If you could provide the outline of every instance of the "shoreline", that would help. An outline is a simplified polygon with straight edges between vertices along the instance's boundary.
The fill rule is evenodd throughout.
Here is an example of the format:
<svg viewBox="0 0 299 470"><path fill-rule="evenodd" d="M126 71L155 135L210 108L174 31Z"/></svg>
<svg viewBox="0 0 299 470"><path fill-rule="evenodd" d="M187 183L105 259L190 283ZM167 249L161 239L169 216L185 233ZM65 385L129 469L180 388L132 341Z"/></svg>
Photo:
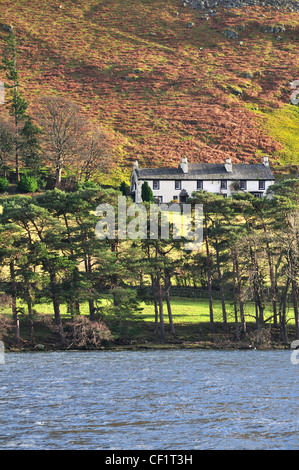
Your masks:
<svg viewBox="0 0 299 470"><path fill-rule="evenodd" d="M223 332L223 325L215 323L214 331L211 331L208 323L201 323L200 328L196 325L190 324L176 324L176 332L174 336L167 327L164 339L154 329L153 322L143 322L137 326L139 330L131 329L132 325L128 323L122 332L112 331L112 337L99 339L96 343L91 336L77 336L75 341L71 330L65 330L63 336L41 324L35 328L33 339L29 335L29 331L23 327L23 334L17 342L11 331L2 338L5 352L52 352L83 351L122 351L171 350L175 351L186 350L220 350L227 351L258 350L290 350L292 341L296 338L296 330L294 325L289 325L286 340L284 341L279 327L267 327L256 329L256 325L252 323L247 324L246 333L239 331L239 338L236 337L235 325L230 324L227 332Z"/></svg>
<svg viewBox="0 0 299 470"><path fill-rule="evenodd" d="M106 346L95 348L80 348L54 347L45 348L36 346L34 347L10 347L5 349L5 353L20 353L35 352L39 353L60 352L96 352L94 351L103 352L112 352L129 351L133 352L140 351L170 351L193 350L198 350L205 351L209 350L214 351L254 351L252 350L266 351L291 350L290 345L282 344L274 344L266 346L264 345L256 346L243 344L235 345L218 345L206 343L186 343L188 342L180 344L163 343L161 344L152 343L144 344L142 343L138 344Z"/></svg>

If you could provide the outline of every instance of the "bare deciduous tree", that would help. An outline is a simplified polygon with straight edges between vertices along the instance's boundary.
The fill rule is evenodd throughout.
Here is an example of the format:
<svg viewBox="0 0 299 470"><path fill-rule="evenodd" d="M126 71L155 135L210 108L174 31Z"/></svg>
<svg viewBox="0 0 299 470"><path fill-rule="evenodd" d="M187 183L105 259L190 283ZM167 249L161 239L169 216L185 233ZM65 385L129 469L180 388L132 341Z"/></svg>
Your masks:
<svg viewBox="0 0 299 470"><path fill-rule="evenodd" d="M46 96L41 99L40 107L38 117L39 122L42 127L44 134L44 149L47 159L52 162L55 168L55 184L58 188L61 184L62 169L69 163L78 157L83 147L83 142L87 129L87 122L81 114L78 106L68 100L59 97L51 96Z"/></svg>
<svg viewBox="0 0 299 470"><path fill-rule="evenodd" d="M78 172L78 179L81 181L87 181L98 171L104 173L108 173L110 169L112 160L112 144L107 133L102 128L92 128L90 134L90 136L86 138L86 143L80 159L77 164Z"/></svg>
<svg viewBox="0 0 299 470"><path fill-rule="evenodd" d="M92 124L81 112L80 108L72 102L64 98L52 96L46 96L41 99L38 120L44 132L44 150L46 158L54 165L55 171L55 186L59 187L61 184L62 171L67 167L72 166L76 168L76 172L80 180L88 180L96 170L107 171L111 157L111 145L107 134L103 129Z"/></svg>

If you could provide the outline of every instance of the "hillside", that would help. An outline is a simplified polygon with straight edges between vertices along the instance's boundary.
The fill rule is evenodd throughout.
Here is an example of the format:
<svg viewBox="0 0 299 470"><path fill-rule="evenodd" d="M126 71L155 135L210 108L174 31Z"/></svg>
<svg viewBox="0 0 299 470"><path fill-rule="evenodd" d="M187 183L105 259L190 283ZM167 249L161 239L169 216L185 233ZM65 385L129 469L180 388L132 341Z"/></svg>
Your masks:
<svg viewBox="0 0 299 470"><path fill-rule="evenodd" d="M54 0L16 0L1 2L0 23L14 26L20 43L18 62L22 83L22 91L31 104L33 114L39 98L42 94L57 93L67 96L82 106L86 113L114 133L117 148L114 175L129 173L133 161L138 159L141 165L176 165L183 155L195 162L208 162L223 161L229 155L234 162L259 162L263 155L268 155L272 164L299 164L299 108L289 103L292 89L288 83L299 78L298 44L299 40L299 13L296 0L292 0L290 9L272 2L264 5L253 2L240 8L231 8L233 0L230 5L220 5L216 10L211 2L167 0L68 0L61 2ZM6 34L0 31L0 40L2 45Z"/></svg>

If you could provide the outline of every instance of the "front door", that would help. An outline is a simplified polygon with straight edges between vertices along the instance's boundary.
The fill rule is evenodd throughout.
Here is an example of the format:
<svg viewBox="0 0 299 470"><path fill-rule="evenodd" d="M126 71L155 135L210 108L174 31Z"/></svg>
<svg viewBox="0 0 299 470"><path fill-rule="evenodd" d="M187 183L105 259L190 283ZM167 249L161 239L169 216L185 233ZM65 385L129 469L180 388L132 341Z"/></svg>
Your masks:
<svg viewBox="0 0 299 470"><path fill-rule="evenodd" d="M188 200L187 199L189 196L186 190L184 188L180 193L180 203L184 203Z"/></svg>

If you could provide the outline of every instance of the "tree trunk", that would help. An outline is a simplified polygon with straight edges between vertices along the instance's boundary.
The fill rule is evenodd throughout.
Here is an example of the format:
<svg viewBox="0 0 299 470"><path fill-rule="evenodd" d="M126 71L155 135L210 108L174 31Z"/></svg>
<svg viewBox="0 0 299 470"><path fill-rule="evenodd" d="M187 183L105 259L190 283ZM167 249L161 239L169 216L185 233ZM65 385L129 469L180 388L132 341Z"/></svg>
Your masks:
<svg viewBox="0 0 299 470"><path fill-rule="evenodd" d="M287 324L286 320L287 305L287 301L288 291L290 283L290 278L288 277L284 291L282 293L279 315L280 315L280 326L281 338L284 343L288 343Z"/></svg>
<svg viewBox="0 0 299 470"><path fill-rule="evenodd" d="M16 284L15 273L14 262L13 259L10 263L10 268L11 286L12 290L11 297L12 308L12 312L14 327L14 338L17 343L20 339L20 327L18 315L17 310L17 301Z"/></svg>
<svg viewBox="0 0 299 470"><path fill-rule="evenodd" d="M62 173L62 169L59 165L56 169L55 182L55 186L56 188L60 188L61 187Z"/></svg>
<svg viewBox="0 0 299 470"><path fill-rule="evenodd" d="M298 302L298 288L297 284L295 280L293 280L292 283L292 296L294 312L295 320L296 335L296 339L299 339L299 321Z"/></svg>
<svg viewBox="0 0 299 470"><path fill-rule="evenodd" d="M153 274L152 276L151 274L152 291L154 304L155 314L155 323L154 332L157 333L158 331L158 323L159 315L157 298L155 282Z"/></svg>
<svg viewBox="0 0 299 470"><path fill-rule="evenodd" d="M28 315L30 327L29 333L32 342L34 335L34 330L33 315L32 300L30 292L30 287L28 287L28 299L27 301Z"/></svg>
<svg viewBox="0 0 299 470"><path fill-rule="evenodd" d="M233 292L234 306L235 324L235 328L236 340L239 341L240 339L239 329L238 316L238 307L237 296L236 279L235 264L233 261Z"/></svg>
<svg viewBox="0 0 299 470"><path fill-rule="evenodd" d="M159 307L160 327L160 335L162 340L165 340L165 331L164 322L163 305L162 292L162 288L160 274L159 272L157 276L158 297Z"/></svg>
<svg viewBox="0 0 299 470"><path fill-rule="evenodd" d="M210 328L213 333L214 329L213 309L212 288L211 267L210 249L209 251L208 235L206 233L205 242L206 248L207 262L208 282L208 288L209 302L210 322ZM207 229L207 223L206 225L206 231Z"/></svg>
<svg viewBox="0 0 299 470"><path fill-rule="evenodd" d="M174 327L172 313L170 299L170 290L171 284L169 278L168 279L166 275L164 279L165 287L165 298L167 306L168 312L169 321L170 325L171 333L173 335L175 335L175 329Z"/></svg>
<svg viewBox="0 0 299 470"><path fill-rule="evenodd" d="M16 174L16 182L18 183L20 180L19 162L19 153L18 144L16 144L15 149L15 158ZM18 134L18 132L16 129L16 134Z"/></svg>
<svg viewBox="0 0 299 470"><path fill-rule="evenodd" d="M228 331L227 318L226 307L225 302L223 285L220 264L219 255L218 242L216 238L216 258L217 268L218 278L220 286L220 294L221 298L222 312L224 328L226 332Z"/></svg>
<svg viewBox="0 0 299 470"><path fill-rule="evenodd" d="M94 321L95 319L95 313L94 300L90 299L88 300L89 308L89 317L91 321Z"/></svg>
<svg viewBox="0 0 299 470"><path fill-rule="evenodd" d="M60 308L60 304L58 295L57 290L56 277L55 273L51 272L50 273L50 286L51 292L54 311L55 326L57 327L60 334L62 335L63 331L61 315Z"/></svg>
<svg viewBox="0 0 299 470"><path fill-rule="evenodd" d="M16 134L15 153L16 176L16 178L17 184L20 180L19 163L19 141L18 143L19 135L19 131L18 127L19 123L18 114L16 106L15 106L14 110L15 130ZM13 57L14 69L15 77L17 73L16 52L15 48L13 52L14 56ZM14 94L15 92L14 98L16 101L18 94L18 86L17 81L15 78L14 87Z"/></svg>
<svg viewBox="0 0 299 470"><path fill-rule="evenodd" d="M235 256L233 257L234 261L235 270L237 279L238 293L239 300L240 314L241 325L242 333L245 334L246 332L246 324L244 310L244 304L242 298L242 288L241 277L240 273L239 266L238 256L236 252L234 254Z"/></svg>
<svg viewBox="0 0 299 470"><path fill-rule="evenodd" d="M256 316L256 323L257 329L258 331L262 325L263 327L264 321L264 311L263 300L261 290L261 281L259 278L260 270L257 258L257 254L255 250L250 246L250 252L252 264L253 274L253 286L255 306Z"/></svg>
<svg viewBox="0 0 299 470"><path fill-rule="evenodd" d="M268 236L268 232L265 224L263 221L263 227L265 236L266 244L266 250L269 268L269 273L270 279L272 303L273 315L273 323L274 327L277 327L277 289L276 285L275 280L273 265L271 254L270 246Z"/></svg>
<svg viewBox="0 0 299 470"><path fill-rule="evenodd" d="M84 260L85 272L87 273L87 277L90 278L91 278L92 272L92 267L91 258L89 254L84 250ZM89 307L89 317L91 321L94 321L95 319L95 310L94 301L93 299L89 299L88 301ZM88 243L88 240L85 234L84 241L86 243Z"/></svg>

